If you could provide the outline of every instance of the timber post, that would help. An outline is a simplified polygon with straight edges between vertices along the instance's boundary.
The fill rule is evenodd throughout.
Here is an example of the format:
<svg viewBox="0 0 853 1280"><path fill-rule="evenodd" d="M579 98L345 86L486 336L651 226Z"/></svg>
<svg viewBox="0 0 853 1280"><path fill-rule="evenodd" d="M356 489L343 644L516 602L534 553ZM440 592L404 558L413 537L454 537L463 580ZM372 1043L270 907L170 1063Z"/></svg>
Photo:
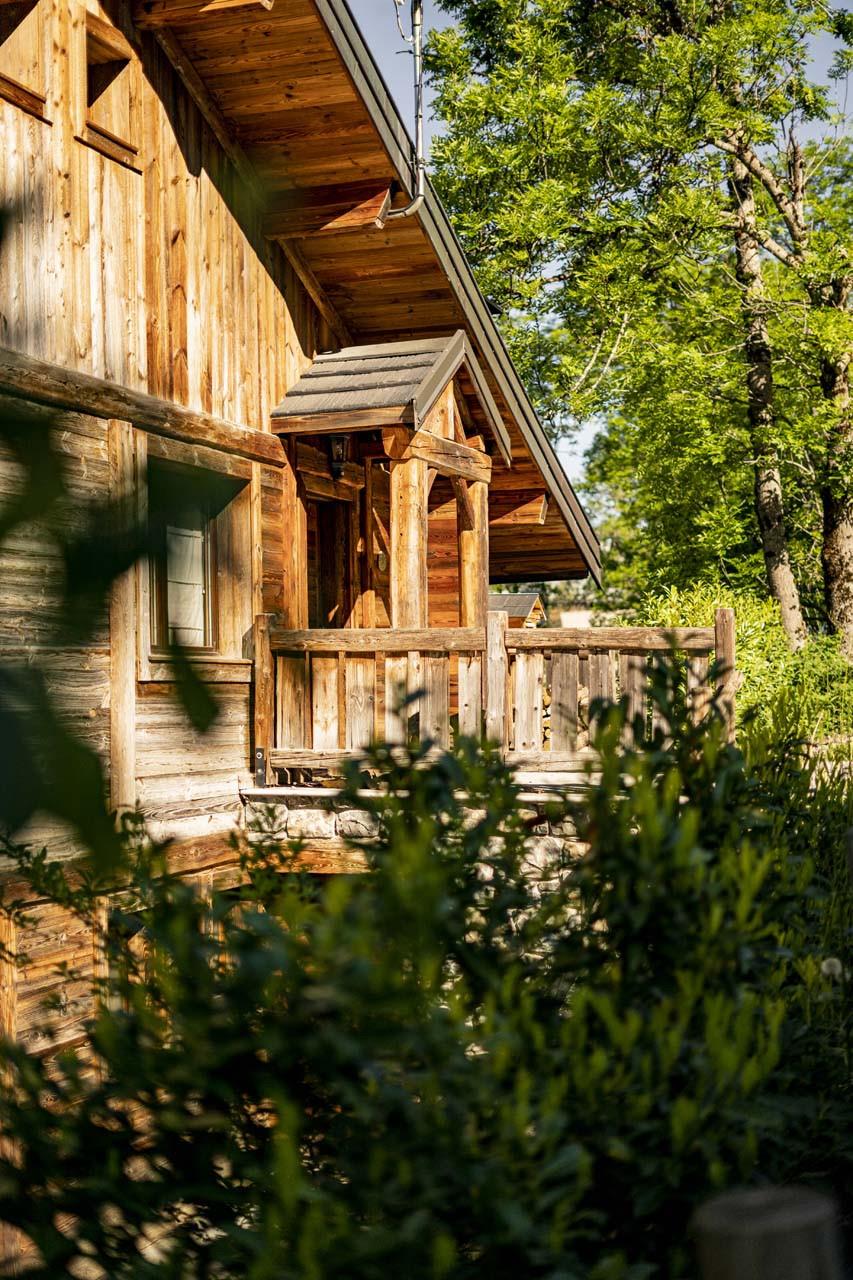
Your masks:
<svg viewBox="0 0 853 1280"><path fill-rule="evenodd" d="M506 635L508 627L508 614L504 611L491 611L488 616L487 627L486 684L486 737L503 749L508 745L508 700L509 668L506 644Z"/></svg>
<svg viewBox="0 0 853 1280"><path fill-rule="evenodd" d="M483 482L466 483L459 480L457 497L458 549L460 582L460 625L464 628L476 627L486 629L488 622L488 485ZM480 653L459 656L459 727L461 732L479 739L483 731L482 714L486 691L484 655ZM458 498L464 494L462 503Z"/></svg>
<svg viewBox="0 0 853 1280"><path fill-rule="evenodd" d="M699 1208L693 1219L701 1280L842 1280L836 1206L830 1198L806 1188L790 1187L727 1192L715 1197Z"/></svg>
<svg viewBox="0 0 853 1280"><path fill-rule="evenodd" d="M254 753L256 784L263 775L264 785L269 781L269 752L276 744L274 738L275 716L275 674L270 637L270 614L260 614L255 617L253 629L254 679Z"/></svg>
<svg viewBox="0 0 853 1280"><path fill-rule="evenodd" d="M390 485L390 620L393 629L424 629L428 624L427 566L427 462L415 457L405 461L392 461ZM420 652L414 650L386 661L386 736L389 741L406 741L413 718L417 713L410 704L401 721L394 704L402 686L410 699L423 693L423 672Z"/></svg>
<svg viewBox="0 0 853 1280"><path fill-rule="evenodd" d="M733 744L735 737L735 693L737 680L736 667L735 612L730 608L718 608L715 617L715 644L717 675L717 691L720 711L723 717L728 741Z"/></svg>

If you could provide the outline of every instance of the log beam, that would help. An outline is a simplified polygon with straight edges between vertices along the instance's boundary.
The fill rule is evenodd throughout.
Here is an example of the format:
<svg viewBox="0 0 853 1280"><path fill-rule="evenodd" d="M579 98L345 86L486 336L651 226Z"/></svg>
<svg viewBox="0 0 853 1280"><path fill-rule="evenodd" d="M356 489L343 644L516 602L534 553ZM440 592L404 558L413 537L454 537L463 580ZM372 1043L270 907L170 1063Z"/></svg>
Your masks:
<svg viewBox="0 0 853 1280"><path fill-rule="evenodd" d="M259 462L284 467L286 459L281 443L274 435L253 430L119 385L104 379L70 370L19 352L0 347L0 392L64 409L99 417L133 422L136 427L158 435L235 454Z"/></svg>
<svg viewBox="0 0 853 1280"><path fill-rule="evenodd" d="M413 434L402 428L393 427L382 431L383 445L388 457L396 461L420 460L442 475L457 476L476 483L480 482L488 484L492 473L491 459L482 451L439 436L430 431L423 429Z"/></svg>
<svg viewBox="0 0 853 1280"><path fill-rule="evenodd" d="M391 471L391 626L398 629L427 627L427 528L426 463L422 458L411 457L393 464Z"/></svg>

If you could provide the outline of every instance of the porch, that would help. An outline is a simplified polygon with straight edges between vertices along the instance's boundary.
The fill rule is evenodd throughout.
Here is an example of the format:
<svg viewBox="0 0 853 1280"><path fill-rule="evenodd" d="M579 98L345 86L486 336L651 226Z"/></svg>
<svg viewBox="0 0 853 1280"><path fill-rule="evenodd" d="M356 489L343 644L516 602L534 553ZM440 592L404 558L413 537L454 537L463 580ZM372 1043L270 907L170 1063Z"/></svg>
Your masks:
<svg viewBox="0 0 853 1280"><path fill-rule="evenodd" d="M374 739L391 743L428 742L447 749L460 735L486 739L497 744L522 785L561 785L576 779L590 755L590 710L598 700L627 699L629 721L654 732L660 714L650 695L654 660L669 654L681 673L692 717L702 719L715 696L730 738L734 738L736 674L733 610L718 609L714 628L664 628L512 629L505 611L490 612L486 627L402 629L285 629L269 614L256 617L254 629L255 675L254 740L255 783L259 789L278 783L327 784Z"/></svg>
<svg viewBox="0 0 853 1280"><path fill-rule="evenodd" d="M510 625L507 608L490 609L490 587L520 580L599 577L598 544L547 441L505 412L462 330L447 337L345 348L316 358L271 416L289 458L290 478L281 515L288 543L281 608L275 613L255 611L253 634L254 690L254 773L257 786L328 783L374 739L396 744L418 741L448 748L459 735L495 742L520 778L560 780L576 774L590 751L590 711L597 701L627 698L631 716L655 725L649 683L655 656L672 651L683 668L692 714L702 717L713 695L712 678L721 683L721 706L733 733L734 626L731 611L720 610L714 627L675 630L618 628L558 629Z"/></svg>

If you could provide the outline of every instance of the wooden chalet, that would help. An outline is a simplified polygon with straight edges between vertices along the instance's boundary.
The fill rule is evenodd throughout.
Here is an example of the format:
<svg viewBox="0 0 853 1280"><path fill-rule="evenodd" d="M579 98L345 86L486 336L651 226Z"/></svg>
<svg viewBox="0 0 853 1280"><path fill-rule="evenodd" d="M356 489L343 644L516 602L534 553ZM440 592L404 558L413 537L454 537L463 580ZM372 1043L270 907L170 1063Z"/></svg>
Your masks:
<svg viewBox="0 0 853 1280"><path fill-rule="evenodd" d="M646 654L670 643L659 631L510 629L505 611L489 611L489 584L599 576L599 544L531 405L439 201L431 188L415 215L389 217L410 201L416 178L408 135L343 0L0 0L1 200L13 213L0 258L0 398L56 416L73 498L81 504L130 495L153 535L153 554L121 580L87 644L57 647L59 557L47 532L35 525L0 550L0 640L5 659L41 665L72 729L103 754L114 809L141 807L155 835L174 839L174 864L204 884L239 874L228 834L243 821L245 797L315 788L375 734L397 741L409 730L448 743L454 731L491 734L517 765L552 770L574 756L581 699L621 691L643 706ZM28 942L32 966L5 980L1 1022L26 1040L62 923L47 904ZM169 639L178 638L215 690L221 714L208 735L193 733L174 696ZM706 688L708 653L729 644L727 625L679 633L697 691ZM348 855L335 845L308 841L303 856L316 872L348 869ZM17 836L45 842L57 857L77 854L72 834L46 822ZM69 931L59 950L70 965L91 963L92 941ZM88 1008L76 989L66 994L67 1044ZM399 721L398 694L421 692L419 708ZM16 464L0 454L2 492L14 491ZM548 689L550 737L543 738L543 696Z"/></svg>

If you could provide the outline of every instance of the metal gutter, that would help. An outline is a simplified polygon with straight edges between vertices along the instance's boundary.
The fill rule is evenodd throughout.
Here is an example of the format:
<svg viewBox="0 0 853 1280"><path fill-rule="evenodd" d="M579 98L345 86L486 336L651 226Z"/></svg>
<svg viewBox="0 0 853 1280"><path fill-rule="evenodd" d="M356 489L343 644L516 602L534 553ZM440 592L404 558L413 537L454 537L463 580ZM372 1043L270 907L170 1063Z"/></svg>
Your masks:
<svg viewBox="0 0 853 1280"><path fill-rule="evenodd" d="M438 255L450 285L489 362L489 366L519 426L532 456L553 495L595 582L601 584L600 542L570 483L528 397L439 197L428 181L425 201L418 216ZM368 109L398 177L410 196L417 187L417 175L412 164L412 144L383 78L368 49L345 0L313 0L358 93Z"/></svg>

